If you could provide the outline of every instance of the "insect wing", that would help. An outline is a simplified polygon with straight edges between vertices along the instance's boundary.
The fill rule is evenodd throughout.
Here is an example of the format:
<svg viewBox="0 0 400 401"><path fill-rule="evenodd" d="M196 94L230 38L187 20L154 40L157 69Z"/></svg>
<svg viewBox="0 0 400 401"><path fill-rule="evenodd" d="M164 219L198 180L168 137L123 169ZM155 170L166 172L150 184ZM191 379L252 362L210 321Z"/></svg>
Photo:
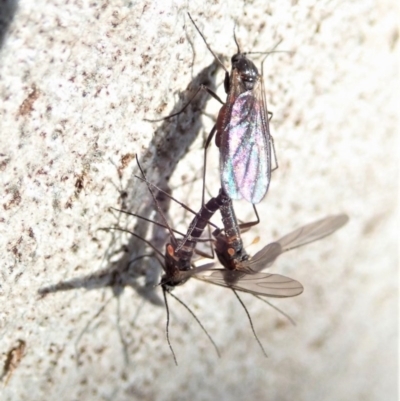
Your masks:
<svg viewBox="0 0 400 401"><path fill-rule="evenodd" d="M347 223L349 219L346 214L330 216L312 223L306 225L286 235L277 241L276 242L280 244L283 252L302 246L328 236L340 228Z"/></svg>
<svg viewBox="0 0 400 401"><path fill-rule="evenodd" d="M240 94L234 99L233 104L228 111L229 117L221 135L220 158L221 180L225 192L233 199L239 199L243 198L254 204L259 203L267 192L270 180L271 170L271 152L269 128L262 88L261 78L253 90L249 90Z"/></svg>
<svg viewBox="0 0 400 401"><path fill-rule="evenodd" d="M248 261L242 263L243 267L248 268L256 272L260 271L271 266L280 254L290 250L307 244L323 238L331 234L346 224L349 219L347 215L343 214L340 215L330 216L304 226L286 235L280 239L267 245L258 252Z"/></svg>
<svg viewBox="0 0 400 401"><path fill-rule="evenodd" d="M243 266L252 270L258 272L262 270L271 266L279 255L283 252L281 245L276 242L274 242L267 245L259 251L248 261L242 263Z"/></svg>
<svg viewBox="0 0 400 401"><path fill-rule="evenodd" d="M195 275L196 278L221 286L233 289L239 291L246 292L257 295L262 296L274 297L278 298L291 297L301 294L303 291L303 286L297 281L281 275L276 274L258 273L248 274L237 271L233 271L216 269L214 270L204 270Z"/></svg>

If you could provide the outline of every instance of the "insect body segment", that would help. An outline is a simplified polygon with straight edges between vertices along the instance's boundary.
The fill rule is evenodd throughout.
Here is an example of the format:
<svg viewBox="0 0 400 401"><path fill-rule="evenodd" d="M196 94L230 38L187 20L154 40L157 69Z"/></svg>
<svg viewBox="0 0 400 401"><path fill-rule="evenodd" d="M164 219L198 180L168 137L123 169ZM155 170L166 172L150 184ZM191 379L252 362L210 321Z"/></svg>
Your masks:
<svg viewBox="0 0 400 401"><path fill-rule="evenodd" d="M214 268L216 263L210 263L194 269L190 272L194 277L214 284L230 288L234 290L251 293L258 296L279 297L288 297L299 295L303 290L303 286L297 281L287 277L276 274L259 273L256 269L261 263L264 268L269 261L270 265L282 251L282 247L278 243L270 244L269 248L269 252L260 262L258 256L253 260L247 253L244 248L240 233L240 228L237 222L231 199L226 194L222 188L217 198L220 210L224 227L224 230L217 229L213 233L215 240L214 245L215 251L223 269Z"/></svg>
<svg viewBox="0 0 400 401"><path fill-rule="evenodd" d="M215 238L215 250L220 263L227 269L232 270L236 270L237 264L245 260L249 259L249 256L244 248L240 234L240 230L235 213L233 208L232 201L225 193L223 189L220 190L221 201L220 212L224 228L224 232L221 230L215 230L213 234Z"/></svg>
<svg viewBox="0 0 400 401"><path fill-rule="evenodd" d="M177 247L175 247L171 244L167 244L165 258L165 274L162 278L161 283L166 286L168 290L171 290L174 286L182 284L190 278L190 275L181 273L191 270L191 262L197 242L211 218L222 205L223 199L223 194L220 194L219 196L208 201L195 216L189 226L188 233L183 240L179 242Z"/></svg>

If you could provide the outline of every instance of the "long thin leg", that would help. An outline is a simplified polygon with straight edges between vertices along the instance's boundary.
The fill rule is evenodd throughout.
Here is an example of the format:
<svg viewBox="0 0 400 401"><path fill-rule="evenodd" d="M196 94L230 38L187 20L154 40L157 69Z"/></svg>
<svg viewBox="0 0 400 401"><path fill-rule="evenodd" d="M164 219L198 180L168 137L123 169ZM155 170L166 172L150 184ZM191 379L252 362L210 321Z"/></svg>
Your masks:
<svg viewBox="0 0 400 401"><path fill-rule="evenodd" d="M210 341L213 345L219 358L221 357L219 350L216 344L212 338L204 327L200 321L191 309L183 302L177 297L174 294L170 293L170 295L174 298L183 306L184 306L197 322L201 328L207 336Z"/></svg>
<svg viewBox="0 0 400 401"><path fill-rule="evenodd" d="M261 349L263 353L266 358L268 357L255 331L252 320L248 311L243 302L237 293L233 288L232 290L239 301L244 309L246 313L249 320L250 324L253 334Z"/></svg>
<svg viewBox="0 0 400 401"><path fill-rule="evenodd" d="M151 183L144 178L134 175L135 177L144 182L149 186L156 189L167 196L173 200L185 209L194 215L195 215L198 213L183 203L174 198L169 194L161 189L155 185ZM209 224L216 228L218 227L214 224L210 222ZM165 226L167 226L166 223Z"/></svg>
<svg viewBox="0 0 400 401"><path fill-rule="evenodd" d="M158 122L170 119L171 118L177 116L183 112L190 104L198 94L199 92L203 90L205 91L215 99L222 104L224 104L224 103L216 93L206 86L202 84L198 87L198 88L195 93L190 99L183 107L182 109L177 112L165 117L163 117L159 119L144 119L145 121L152 122Z"/></svg>
<svg viewBox="0 0 400 401"><path fill-rule="evenodd" d="M147 218L135 213L126 211L127 210L118 209L113 207L109 207L109 209L110 209L129 215L135 217L153 224L166 229L168 228L166 225ZM180 231L173 229L171 230L176 234L183 236L186 234L180 232Z"/></svg>
<svg viewBox="0 0 400 401"><path fill-rule="evenodd" d="M178 366L177 360L174 351L170 342L169 333L169 323L170 317L167 299L166 295L166 291L163 287L163 293L166 309L167 314L166 329L166 336L169 347L173 356L174 361L176 366Z"/></svg>
<svg viewBox="0 0 400 401"><path fill-rule="evenodd" d="M259 215L257 211L256 206L253 204L252 204L254 212L255 212L256 218L257 220L255 221L243 223L239 224L239 227L241 231L246 231L250 228L260 223L260 220Z"/></svg>
<svg viewBox="0 0 400 401"><path fill-rule="evenodd" d="M296 322L286 313L282 310L268 301L257 295L253 294L252 294L253 296L269 305L271 307L284 316L289 320L292 325L296 326Z"/></svg>
<svg viewBox="0 0 400 401"><path fill-rule="evenodd" d="M270 136L270 141L271 143L274 156L275 166L271 171L274 171L279 168L278 162L277 159L275 147L274 142L274 140L272 136Z"/></svg>
<svg viewBox="0 0 400 401"><path fill-rule="evenodd" d="M202 206L204 206L205 202L205 188L206 172L207 154L207 150L209 145L215 134L216 130L216 124L215 124L209 134L206 141L204 148L204 152L203 171L203 179L202 198Z"/></svg>

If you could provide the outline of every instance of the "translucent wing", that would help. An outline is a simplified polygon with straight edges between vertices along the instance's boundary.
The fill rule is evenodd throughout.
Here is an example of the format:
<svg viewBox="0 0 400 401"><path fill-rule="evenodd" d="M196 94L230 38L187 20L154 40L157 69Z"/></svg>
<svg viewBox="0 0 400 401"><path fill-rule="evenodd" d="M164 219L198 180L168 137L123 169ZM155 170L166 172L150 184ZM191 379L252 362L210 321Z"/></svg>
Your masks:
<svg viewBox="0 0 400 401"><path fill-rule="evenodd" d="M258 252L248 261L242 262L243 269L244 268L250 269L256 272L260 271L271 266L273 263L281 253L285 252L323 238L331 234L346 224L349 219L347 215L343 214L340 215L330 216L304 226L286 235L277 241L267 245Z"/></svg>
<svg viewBox="0 0 400 401"><path fill-rule="evenodd" d="M243 270L247 270L251 269L255 273L246 273L240 270L228 270L214 269L215 263L210 263L185 273L207 282L245 292L272 297L288 297L298 295L303 291L302 285L297 281L287 277L275 274L259 273L259 271L268 267L273 263L280 254L294 248L302 246L322 238L331 234L341 227L346 224L349 219L347 215L343 214L340 215L330 216L304 226L286 235L277 241L267 245L254 255L250 260L241 262L240 266Z"/></svg>
<svg viewBox="0 0 400 401"><path fill-rule="evenodd" d="M274 242L267 245L258 252L248 261L243 262L242 264L245 268L249 268L256 272L260 271L271 266L276 259L283 251L281 246L278 242Z"/></svg>
<svg viewBox="0 0 400 401"><path fill-rule="evenodd" d="M302 246L325 237L333 233L347 223L349 219L347 215L343 214L331 216L306 225L288 234L276 241L282 248L282 252Z"/></svg>
<svg viewBox="0 0 400 401"><path fill-rule="evenodd" d="M222 186L231 199L239 199L243 198L254 204L259 203L265 195L269 186L271 171L271 151L269 130L262 90L261 79L253 89L240 94L229 109L229 117L227 123L222 132L220 151L220 165Z"/></svg>
<svg viewBox="0 0 400 401"><path fill-rule="evenodd" d="M279 298L296 296L303 292L303 286L297 281L281 275L276 274L258 273L248 274L237 271L233 271L217 269L198 271L194 276L199 279L213 284L233 289L238 291L247 292L255 295L273 297Z"/></svg>

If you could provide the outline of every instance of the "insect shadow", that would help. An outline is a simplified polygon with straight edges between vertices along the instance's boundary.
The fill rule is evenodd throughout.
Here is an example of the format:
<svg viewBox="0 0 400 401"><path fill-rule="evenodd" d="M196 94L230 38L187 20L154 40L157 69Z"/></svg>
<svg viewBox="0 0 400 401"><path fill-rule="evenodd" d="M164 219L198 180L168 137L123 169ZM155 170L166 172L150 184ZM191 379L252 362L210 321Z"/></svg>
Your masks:
<svg viewBox="0 0 400 401"><path fill-rule="evenodd" d="M5 38L10 25L13 20L18 7L18 1L17 0L13 1L4 1L0 2L0 49L2 46Z"/></svg>
<svg viewBox="0 0 400 401"><path fill-rule="evenodd" d="M167 298L167 294L169 294L185 307L198 323L209 339L217 352L218 356L221 356L218 348L213 340L199 320L189 307L171 292L174 288L183 284L190 278L184 274L193 269L192 259L196 245L207 224L212 224L209 220L219 207L216 203L201 208L200 212L196 213L188 207L175 199L173 199L195 215L192 221L189 225L191 235L187 236L172 229L168 223L167 219L160 207L155 194L152 188L158 189L151 184L147 180L143 170L137 159L137 163L143 177L136 177L145 182L152 197L157 211L163 221L163 225L127 211L126 214L137 217L143 220L154 223L157 226L167 228L170 235L170 240L166 245L164 254L157 249L152 242L147 240L136 233L119 227L112 227L107 229L127 232L149 246L154 252L164 271L160 284L162 289L167 314L166 327L166 333L167 341L176 365L177 365L177 359L169 338L169 331L170 313ZM179 234L185 238L179 241L174 234ZM171 195L166 194L172 199Z"/></svg>
<svg viewBox="0 0 400 401"><path fill-rule="evenodd" d="M112 295L108 302L114 297L117 299L117 323L119 320L119 308L120 296L123 292L125 287L132 287L145 302L149 301L155 305L164 305L155 289L161 268L152 258L146 258L145 244L132 237L124 247L117 245L120 241L121 233L115 232L108 245L101 264L107 267L91 274L74 278L50 285L43 286L37 291L41 297L57 292L83 288L89 290L111 287ZM165 121L156 131L148 147L148 151L144 153L142 159L156 171L157 183L166 193L170 192L168 182L177 165L201 131L202 126L199 118L209 94L205 93L186 109L184 115L177 122ZM139 188L133 177L128 182L126 188L120 191L120 200L131 210L135 210L143 216L150 216L155 207L148 203L141 204L137 199L142 199L143 188ZM185 99L200 85L205 85L215 88L215 75L218 67L215 61L193 78L187 89L181 93L179 97ZM160 230L156 227L143 221L138 221L132 230L144 237L149 229L153 230L151 237L156 247L160 248L166 240L165 230ZM161 193L156 196L161 208L166 215L169 209L170 200ZM106 303L94 314L92 320L96 318L105 308ZM173 111L182 109L181 101L175 107ZM121 335L121 340L126 354L126 345ZM120 223L121 213L116 218L116 224ZM121 165L118 170L123 171L122 158ZM78 342L84 333L78 335ZM84 331L88 329L89 322ZM119 326L117 331L121 334Z"/></svg>

